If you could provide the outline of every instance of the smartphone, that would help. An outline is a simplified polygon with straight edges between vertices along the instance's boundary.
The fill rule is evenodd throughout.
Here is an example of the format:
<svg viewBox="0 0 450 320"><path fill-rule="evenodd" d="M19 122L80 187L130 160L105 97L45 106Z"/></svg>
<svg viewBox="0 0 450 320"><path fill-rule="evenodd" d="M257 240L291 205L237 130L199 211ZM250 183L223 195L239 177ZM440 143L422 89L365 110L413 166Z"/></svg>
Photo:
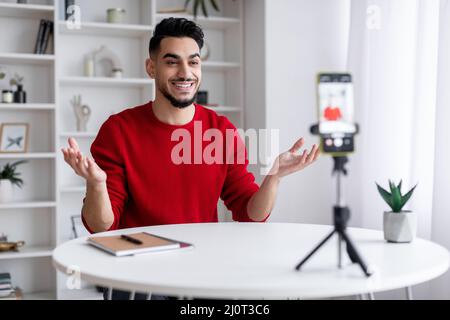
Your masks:
<svg viewBox="0 0 450 320"><path fill-rule="evenodd" d="M353 143L353 137L357 130L357 127L354 120L354 96L352 78L351 74L347 73L319 73L317 77L317 91L318 103L319 133L323 139L322 144L322 151L331 153L348 152L352 152L354 148Z"/></svg>

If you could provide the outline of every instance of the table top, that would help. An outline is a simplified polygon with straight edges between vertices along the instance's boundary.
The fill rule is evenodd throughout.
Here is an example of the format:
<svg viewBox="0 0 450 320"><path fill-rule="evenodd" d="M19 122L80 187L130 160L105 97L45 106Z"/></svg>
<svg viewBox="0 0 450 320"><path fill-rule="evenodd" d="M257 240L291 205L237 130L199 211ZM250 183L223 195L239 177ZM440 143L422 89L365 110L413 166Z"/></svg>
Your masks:
<svg viewBox="0 0 450 320"><path fill-rule="evenodd" d="M85 236L60 245L53 251L53 264L60 271L66 273L75 265L80 271L82 280L107 287L159 294L194 297L260 299L311 298L334 297L389 290L413 285L433 279L446 272L449 266L449 252L443 247L432 242L418 238L411 243L386 243L382 231L354 228L347 228L347 232L365 261L374 272L373 276L365 277L358 264L351 264L343 249L343 269L338 269L338 237L334 236L297 272L294 267L332 230L332 226L288 223L202 223L155 226L120 230L96 234L100 236L144 231L194 244L194 248L150 253L134 256L116 257L88 245Z"/></svg>

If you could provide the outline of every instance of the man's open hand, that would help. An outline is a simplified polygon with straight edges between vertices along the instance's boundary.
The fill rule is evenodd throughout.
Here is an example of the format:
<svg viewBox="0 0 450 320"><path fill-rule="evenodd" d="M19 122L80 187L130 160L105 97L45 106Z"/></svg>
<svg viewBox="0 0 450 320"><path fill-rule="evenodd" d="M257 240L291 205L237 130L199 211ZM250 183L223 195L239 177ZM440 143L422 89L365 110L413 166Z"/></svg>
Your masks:
<svg viewBox="0 0 450 320"><path fill-rule="evenodd" d="M315 161L318 157L319 153L319 148L315 143L308 154L306 148L302 154L296 154L298 150L302 147L304 143L304 139L300 138L289 150L279 155L275 161L274 165L268 175L274 175L280 178L293 173L299 171L303 169Z"/></svg>
<svg viewBox="0 0 450 320"><path fill-rule="evenodd" d="M86 179L87 183L93 184L93 185L106 182L107 175L95 162L94 160L88 157L84 157L75 139L71 137L68 140L69 148L62 148L61 150L64 155L64 159L72 168L76 174Z"/></svg>

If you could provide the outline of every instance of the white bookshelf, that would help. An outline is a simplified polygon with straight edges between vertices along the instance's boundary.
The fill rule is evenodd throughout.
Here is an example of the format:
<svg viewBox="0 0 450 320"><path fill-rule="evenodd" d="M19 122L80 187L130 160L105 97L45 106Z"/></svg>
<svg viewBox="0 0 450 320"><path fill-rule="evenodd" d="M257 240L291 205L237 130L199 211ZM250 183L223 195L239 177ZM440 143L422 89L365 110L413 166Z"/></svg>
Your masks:
<svg viewBox="0 0 450 320"><path fill-rule="evenodd" d="M0 111L2 110L23 111L42 110L46 110L51 111L55 109L55 104L49 103L27 103L23 104L13 103L0 103Z"/></svg>
<svg viewBox="0 0 450 320"><path fill-rule="evenodd" d="M153 81L150 79L128 78L119 78L95 77L85 77L83 76L79 77L60 77L60 85L71 86L77 85L82 86L90 86L113 87L143 87L152 85Z"/></svg>
<svg viewBox="0 0 450 320"><path fill-rule="evenodd" d="M0 260L11 259L21 259L28 258L45 257L49 257L52 255L53 247L37 246L28 246L23 249L22 249L18 252L10 252L4 253L0 256Z"/></svg>
<svg viewBox="0 0 450 320"><path fill-rule="evenodd" d="M152 27L143 25L131 24L113 24L102 22L82 22L79 29L70 29L65 21L59 21L60 33L63 34L76 34L88 36L102 36L125 37L141 37L149 35L152 31Z"/></svg>
<svg viewBox="0 0 450 320"><path fill-rule="evenodd" d="M214 61L207 61L202 63L202 67L204 71L224 71L232 69L240 69L240 65L241 64L232 62Z"/></svg>
<svg viewBox="0 0 450 320"><path fill-rule="evenodd" d="M2 53L0 56L0 64L22 64L45 65L49 65L54 62L55 56L51 54L44 54L46 55L38 54L34 54L12 53Z"/></svg>
<svg viewBox="0 0 450 320"><path fill-rule="evenodd" d="M52 159L56 158L56 153L52 152L37 152L35 153L9 153L11 154L4 153L0 153L0 160L3 159Z"/></svg>
<svg viewBox="0 0 450 320"><path fill-rule="evenodd" d="M241 20L238 18L222 17L218 17L210 16L207 18L203 16L199 15L195 21L203 28L210 29L215 29L224 30L231 27L235 26L239 24ZM174 14L160 13L156 15L156 21L159 22L166 18L175 17L190 19L194 18L190 15L184 14ZM210 13L212 13L211 11L210 9Z"/></svg>
<svg viewBox="0 0 450 320"><path fill-rule="evenodd" d="M18 4L18 3L2 1L0 4L0 17L30 18L34 19L39 18L46 17L48 18L53 16L54 12L54 5L30 4Z"/></svg>
<svg viewBox="0 0 450 320"><path fill-rule="evenodd" d="M97 134L98 133L93 131L91 132L78 132L74 131L72 132L63 132L59 135L62 137L66 137L67 138L71 137L78 138L95 138L95 137Z"/></svg>
<svg viewBox="0 0 450 320"><path fill-rule="evenodd" d="M53 290L51 291L45 291L39 292L25 293L23 297L23 300L54 300L56 297L55 291Z"/></svg>
<svg viewBox="0 0 450 320"><path fill-rule="evenodd" d="M89 155L89 149L102 123L111 115L127 108L146 103L154 98L154 81L147 76L143 64L148 55L148 43L156 23L169 16L193 18L189 15L161 14L157 11L164 7L184 6L184 0L110 0L100 1L76 0L82 11L82 19L79 30L70 28L64 20L64 0L29 0L29 4L17 4L12 0L0 0L0 30L8 27L11 31L0 44L0 66L6 67L25 76L24 88L27 92L27 104L10 104L0 103L0 122L30 122L30 143L28 152L19 154L0 154L0 166L9 161L25 159L29 162L23 167L24 188L19 193L17 202L0 204L0 232L6 233L12 241L23 240L27 243L18 252L0 253L0 272L10 272L15 286L21 287L25 299L101 299L102 295L91 285L84 283L81 290L68 290L66 284L67 278L54 270L51 260L51 252L59 244L72 239L70 217L80 213L85 190L84 180L76 176L64 162L60 149L66 146L68 137L76 138L83 152ZM209 7L210 18L198 16L197 23L204 28L206 41L211 49L210 58L202 63L202 90L208 90L209 102L219 104L207 108L226 115L238 127L244 127L243 44L242 1L219 0L220 14ZM105 44L116 53L124 68L123 78L89 77L83 76L83 59L85 54ZM45 18L54 21L54 36L45 55L32 54L39 20ZM90 105L92 112L86 132L77 132L75 118L70 102L73 96L82 94L83 104ZM124 7L128 13L123 24L110 24L105 21L106 11L108 7ZM219 204L220 219L230 221L231 217L225 214L224 206Z"/></svg>
<svg viewBox="0 0 450 320"><path fill-rule="evenodd" d="M206 108L220 113L238 113L242 112L242 108L241 107L225 106L218 106L210 107L206 106Z"/></svg>
<svg viewBox="0 0 450 320"><path fill-rule="evenodd" d="M57 203L53 201L20 201L22 202L18 202L4 203L0 204L0 210L11 209L17 209L38 208L49 208L56 207Z"/></svg>
<svg viewBox="0 0 450 320"><path fill-rule="evenodd" d="M86 191L86 187L83 185L73 185L71 186L61 186L60 188L60 192L65 193L82 193Z"/></svg>

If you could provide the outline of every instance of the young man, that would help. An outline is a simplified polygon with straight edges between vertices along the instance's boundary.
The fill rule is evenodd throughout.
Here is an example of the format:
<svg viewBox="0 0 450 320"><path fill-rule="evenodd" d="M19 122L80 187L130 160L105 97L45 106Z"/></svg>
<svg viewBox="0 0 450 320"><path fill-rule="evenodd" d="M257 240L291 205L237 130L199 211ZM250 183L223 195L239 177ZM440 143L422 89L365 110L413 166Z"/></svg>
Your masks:
<svg viewBox="0 0 450 320"><path fill-rule="evenodd" d="M69 138L69 147L62 149L65 160L77 174L86 180L87 191L82 211L83 222L90 233L124 228L165 224L205 222L217 222L217 202L221 197L236 221L265 221L273 208L280 179L284 176L300 170L315 161L318 156L318 149L315 144L309 153L305 150L300 156L295 153L303 146L303 139L298 140L290 150L280 155L271 174L266 176L260 187L254 182L254 176L247 171L248 160L239 161L239 148L243 143L237 134L233 136L233 145L230 149L224 139L230 130L235 133L236 129L227 118L194 103L202 79L200 52L203 45L203 31L193 22L180 18L170 18L162 21L156 26L149 48L150 57L145 62L147 72L155 81L156 90L155 101L129 109L112 116L104 123L91 147L92 159L82 154L74 138ZM203 137L205 132L212 129L222 134L224 148L221 162L212 162L198 159L211 141L202 141L199 149L195 144L199 134ZM182 141L187 148L180 151L179 146L183 133L190 133L191 141ZM180 158L187 160L180 163Z"/></svg>

